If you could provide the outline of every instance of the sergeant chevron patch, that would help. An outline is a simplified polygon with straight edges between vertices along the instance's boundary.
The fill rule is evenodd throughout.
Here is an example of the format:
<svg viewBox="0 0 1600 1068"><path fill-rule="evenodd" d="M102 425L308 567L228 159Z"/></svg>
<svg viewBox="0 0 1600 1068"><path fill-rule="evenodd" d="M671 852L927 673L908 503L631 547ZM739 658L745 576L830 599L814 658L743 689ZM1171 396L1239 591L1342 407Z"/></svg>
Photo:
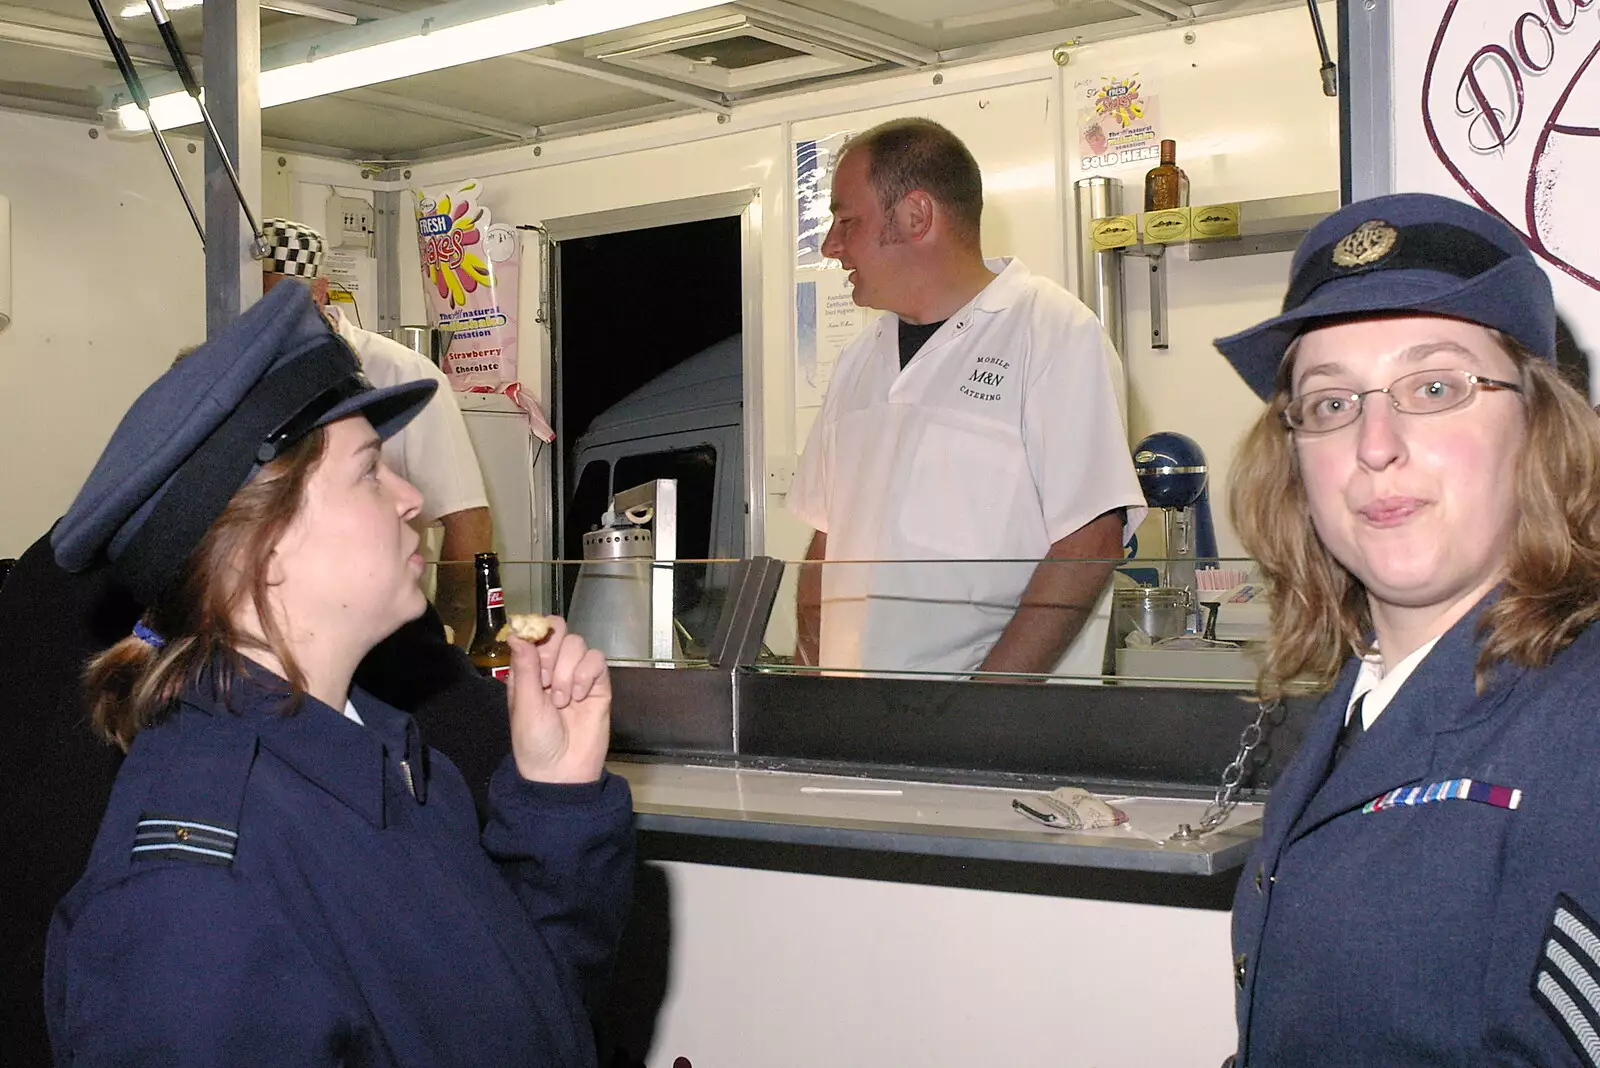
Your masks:
<svg viewBox="0 0 1600 1068"><path fill-rule="evenodd" d="M132 860L163 859L180 859L231 867L235 854L238 836L236 831L210 824L175 819L145 813L137 824Z"/></svg>
<svg viewBox="0 0 1600 1068"><path fill-rule="evenodd" d="M1559 894L1547 929L1532 984L1533 998L1541 1003L1583 1063L1593 1068L1600 1068L1600 927L1568 896Z"/></svg>

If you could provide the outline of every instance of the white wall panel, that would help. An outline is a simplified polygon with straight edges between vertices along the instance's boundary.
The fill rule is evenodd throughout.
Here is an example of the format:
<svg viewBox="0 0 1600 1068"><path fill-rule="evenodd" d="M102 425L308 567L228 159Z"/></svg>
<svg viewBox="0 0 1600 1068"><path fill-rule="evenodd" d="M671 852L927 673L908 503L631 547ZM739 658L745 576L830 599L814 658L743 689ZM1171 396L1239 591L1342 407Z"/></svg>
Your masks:
<svg viewBox="0 0 1600 1068"><path fill-rule="evenodd" d="M203 250L152 138L91 136L89 124L0 112L0 189L12 202L14 320L0 341L0 556L18 555L66 509L128 406L169 364L180 349L204 340ZM280 170L314 172L322 179L360 184L355 166L291 156L278 168L275 155L264 167L270 178ZM202 196L202 154L187 152L188 140L168 137L196 206Z"/></svg>
<svg viewBox="0 0 1600 1068"><path fill-rule="evenodd" d="M152 139L90 138L88 124L0 112L0 190L12 201L14 321L0 339L0 556L17 556L66 509L128 405L169 363L181 347L201 341L204 333L203 263L201 245ZM184 141L171 143L197 207L201 193L202 156L186 152Z"/></svg>
<svg viewBox="0 0 1600 1068"><path fill-rule="evenodd" d="M1168 907L892 883L664 862L670 903L672 947L666 1000L647 1065L668 1068L681 1056L698 1068L876 1068L890 1065L929 1068L1215 1068L1234 1048L1229 914Z"/></svg>

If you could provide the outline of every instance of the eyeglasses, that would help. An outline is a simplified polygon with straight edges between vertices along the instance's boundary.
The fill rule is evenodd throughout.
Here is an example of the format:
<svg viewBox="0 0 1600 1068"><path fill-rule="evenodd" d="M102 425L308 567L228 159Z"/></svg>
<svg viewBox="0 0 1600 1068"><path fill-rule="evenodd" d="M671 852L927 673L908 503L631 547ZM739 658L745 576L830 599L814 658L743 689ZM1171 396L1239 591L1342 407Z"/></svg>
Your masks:
<svg viewBox="0 0 1600 1068"><path fill-rule="evenodd" d="M1365 398L1374 393L1387 394L1396 411L1407 414L1437 414L1464 406L1472 400L1478 390L1507 390L1520 394L1524 390L1517 384L1493 379L1458 370L1425 370L1400 377L1384 388L1355 392L1339 389L1315 390L1291 399L1282 414L1285 424L1298 433L1316 435L1338 430L1355 422L1362 412Z"/></svg>

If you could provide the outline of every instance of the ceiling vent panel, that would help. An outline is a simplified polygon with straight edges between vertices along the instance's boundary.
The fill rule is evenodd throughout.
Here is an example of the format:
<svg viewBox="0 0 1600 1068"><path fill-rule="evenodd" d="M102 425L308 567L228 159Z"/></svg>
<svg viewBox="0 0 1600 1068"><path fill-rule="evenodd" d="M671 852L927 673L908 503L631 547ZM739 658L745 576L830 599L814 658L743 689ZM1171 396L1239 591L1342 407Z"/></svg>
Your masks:
<svg viewBox="0 0 1600 1068"><path fill-rule="evenodd" d="M733 94L863 69L883 62L885 57L865 55L861 45L832 40L825 33L767 23L756 15L730 14L713 17L662 23L595 41L585 48L587 58L712 90Z"/></svg>

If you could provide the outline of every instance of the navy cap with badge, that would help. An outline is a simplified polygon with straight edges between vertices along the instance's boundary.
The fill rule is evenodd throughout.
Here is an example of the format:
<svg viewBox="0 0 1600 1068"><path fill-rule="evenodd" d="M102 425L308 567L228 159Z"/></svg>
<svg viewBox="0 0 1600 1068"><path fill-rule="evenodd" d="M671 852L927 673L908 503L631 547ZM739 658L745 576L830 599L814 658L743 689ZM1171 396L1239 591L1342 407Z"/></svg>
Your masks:
<svg viewBox="0 0 1600 1068"><path fill-rule="evenodd" d="M108 561L120 581L145 605L154 604L180 577L186 561L236 492L261 467L316 427L359 413L366 416L381 439L397 433L425 406L437 387L432 379L375 389L364 376L354 355L332 330L300 281L277 285L226 328L156 380L130 407L50 541L58 565L76 573Z"/></svg>
<svg viewBox="0 0 1600 1068"><path fill-rule="evenodd" d="M1263 399L1269 401L1280 388L1279 369L1288 346L1302 333L1334 322L1402 315L1436 315L1475 323L1504 332L1541 359L1555 360L1556 313L1550 281L1519 234L1505 222L1467 203L1431 194L1402 193L1350 203L1315 226L1299 246L1292 260L1290 285L1280 315L1214 343L1250 387Z"/></svg>

